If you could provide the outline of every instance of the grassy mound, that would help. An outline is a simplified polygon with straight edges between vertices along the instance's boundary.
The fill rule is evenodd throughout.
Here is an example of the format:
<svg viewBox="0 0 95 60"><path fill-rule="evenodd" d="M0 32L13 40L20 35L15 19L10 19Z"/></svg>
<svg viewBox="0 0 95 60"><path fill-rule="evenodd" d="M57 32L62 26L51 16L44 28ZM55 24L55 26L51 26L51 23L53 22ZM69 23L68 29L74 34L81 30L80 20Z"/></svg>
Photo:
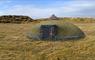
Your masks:
<svg viewBox="0 0 95 60"><path fill-rule="evenodd" d="M32 32L30 37L35 38L33 37L39 38L40 32L40 26L43 25L57 25L58 27L58 35L55 37L58 39L67 39L71 38L69 39L76 38L81 38L85 36L85 35L81 30L81 29L71 23L62 22L56 21L43 21L41 22L36 24L32 26L31 31Z"/></svg>

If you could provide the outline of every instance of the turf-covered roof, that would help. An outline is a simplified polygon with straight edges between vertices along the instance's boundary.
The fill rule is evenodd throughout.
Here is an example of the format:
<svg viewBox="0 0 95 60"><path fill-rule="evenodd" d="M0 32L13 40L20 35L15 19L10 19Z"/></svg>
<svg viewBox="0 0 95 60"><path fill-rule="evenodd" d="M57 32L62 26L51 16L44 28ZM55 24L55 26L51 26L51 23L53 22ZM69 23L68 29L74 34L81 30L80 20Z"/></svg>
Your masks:
<svg viewBox="0 0 95 60"><path fill-rule="evenodd" d="M33 26L31 26L31 32L32 36L38 37L39 39L40 33L40 29L41 25L54 25L58 26L58 35L56 36L58 40L59 39L63 39L76 38L81 38L85 36L85 35L82 30L75 25L71 23L67 23L55 21L43 21L39 23L38 23Z"/></svg>

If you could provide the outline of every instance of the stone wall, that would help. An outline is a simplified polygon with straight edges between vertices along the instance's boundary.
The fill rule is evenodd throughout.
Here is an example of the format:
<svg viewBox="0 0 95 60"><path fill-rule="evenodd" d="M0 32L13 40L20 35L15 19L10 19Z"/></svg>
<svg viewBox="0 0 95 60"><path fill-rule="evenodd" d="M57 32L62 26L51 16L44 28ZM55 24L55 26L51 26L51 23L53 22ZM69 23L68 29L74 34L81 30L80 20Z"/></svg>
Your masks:
<svg viewBox="0 0 95 60"><path fill-rule="evenodd" d="M23 16L13 15L3 15L5 16L0 16L0 23L27 23L32 22L33 19L27 16Z"/></svg>

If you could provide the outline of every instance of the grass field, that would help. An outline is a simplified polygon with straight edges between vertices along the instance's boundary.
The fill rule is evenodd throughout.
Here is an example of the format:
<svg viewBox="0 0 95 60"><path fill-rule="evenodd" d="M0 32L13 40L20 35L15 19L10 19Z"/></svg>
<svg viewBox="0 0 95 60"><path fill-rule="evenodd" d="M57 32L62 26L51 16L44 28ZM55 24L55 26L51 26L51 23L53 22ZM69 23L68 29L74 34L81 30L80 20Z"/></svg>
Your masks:
<svg viewBox="0 0 95 60"><path fill-rule="evenodd" d="M26 37L27 32L31 32L31 27L32 25L35 26L35 23L39 23L39 20L38 22L34 22L27 24L0 24L0 60L95 60L95 51L94 53L95 49L95 23L72 23L76 25L85 32L86 36L84 39L76 40L59 41L40 41L42 40L38 41L29 39ZM62 22L61 20L60 22Z"/></svg>

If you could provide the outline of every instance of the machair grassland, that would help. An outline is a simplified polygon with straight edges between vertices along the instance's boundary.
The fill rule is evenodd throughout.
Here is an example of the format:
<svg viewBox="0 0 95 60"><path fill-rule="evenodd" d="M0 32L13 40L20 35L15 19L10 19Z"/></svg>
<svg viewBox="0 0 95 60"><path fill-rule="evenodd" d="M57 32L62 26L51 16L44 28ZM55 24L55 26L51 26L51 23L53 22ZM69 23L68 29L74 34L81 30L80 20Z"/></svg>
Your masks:
<svg viewBox="0 0 95 60"><path fill-rule="evenodd" d="M32 22L27 24L14 24L8 23L6 24L0 23L0 60L95 60L95 23L90 22L80 23L82 22L77 23L79 22L69 22L72 23L78 26L86 35L87 36L83 39L75 40L67 40L59 41L61 40L57 41L46 41L38 40L40 41L29 39L28 39L26 35L27 35L27 32L31 32L32 24L34 27L36 23L40 23L42 21L34 21L36 22ZM54 20L57 21L64 22L64 20Z"/></svg>

